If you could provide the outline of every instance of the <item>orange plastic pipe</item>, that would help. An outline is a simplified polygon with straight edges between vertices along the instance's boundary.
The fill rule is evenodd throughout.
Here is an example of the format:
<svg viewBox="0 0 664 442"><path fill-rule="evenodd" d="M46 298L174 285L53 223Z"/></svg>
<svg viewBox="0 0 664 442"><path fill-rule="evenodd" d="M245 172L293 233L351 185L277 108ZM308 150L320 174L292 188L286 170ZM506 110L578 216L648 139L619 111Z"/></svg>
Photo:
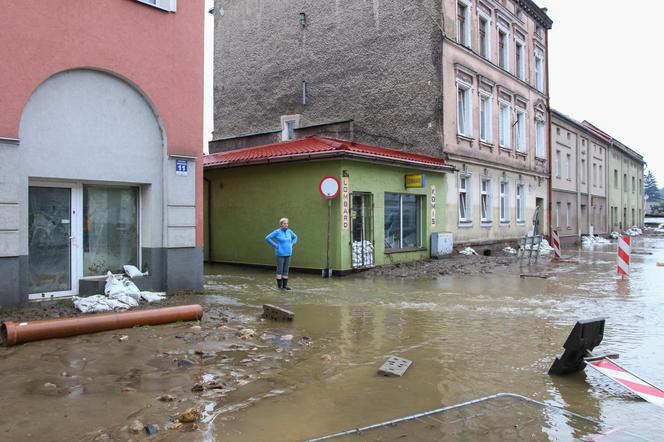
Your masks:
<svg viewBox="0 0 664 442"><path fill-rule="evenodd" d="M42 320L16 323L12 321L3 322L0 329L0 336L7 347L22 343L44 339L59 338L144 325L156 325L182 321L199 320L203 315L203 308L199 305L184 305L172 307L117 313L98 314L78 317L47 320Z"/></svg>

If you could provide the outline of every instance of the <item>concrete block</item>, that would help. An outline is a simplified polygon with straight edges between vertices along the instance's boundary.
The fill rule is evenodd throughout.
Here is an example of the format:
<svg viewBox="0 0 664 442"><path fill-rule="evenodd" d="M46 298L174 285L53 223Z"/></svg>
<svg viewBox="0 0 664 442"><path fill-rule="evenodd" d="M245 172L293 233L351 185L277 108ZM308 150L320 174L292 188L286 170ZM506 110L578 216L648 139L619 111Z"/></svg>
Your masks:
<svg viewBox="0 0 664 442"><path fill-rule="evenodd" d="M268 319L276 321L292 321L294 317L294 313L290 311L277 306L272 305L268 304L264 304L262 317Z"/></svg>
<svg viewBox="0 0 664 442"><path fill-rule="evenodd" d="M385 376L397 376L401 377L406 371L413 362L404 358L392 356L378 369L378 374Z"/></svg>

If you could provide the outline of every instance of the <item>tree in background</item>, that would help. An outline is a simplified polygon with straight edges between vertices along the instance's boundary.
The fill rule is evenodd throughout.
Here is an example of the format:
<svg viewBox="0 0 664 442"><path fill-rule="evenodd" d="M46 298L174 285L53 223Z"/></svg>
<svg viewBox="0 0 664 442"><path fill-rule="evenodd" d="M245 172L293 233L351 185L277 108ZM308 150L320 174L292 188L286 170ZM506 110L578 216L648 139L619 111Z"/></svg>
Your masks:
<svg viewBox="0 0 664 442"><path fill-rule="evenodd" d="M644 178L644 190L649 199L657 199L661 198L660 193L655 176L649 170Z"/></svg>

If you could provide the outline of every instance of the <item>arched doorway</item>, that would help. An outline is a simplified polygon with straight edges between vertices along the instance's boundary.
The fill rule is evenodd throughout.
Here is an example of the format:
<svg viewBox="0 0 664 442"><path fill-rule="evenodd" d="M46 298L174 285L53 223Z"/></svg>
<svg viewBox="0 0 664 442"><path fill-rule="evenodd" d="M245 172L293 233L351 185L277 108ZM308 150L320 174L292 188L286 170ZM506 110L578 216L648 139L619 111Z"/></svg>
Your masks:
<svg viewBox="0 0 664 442"><path fill-rule="evenodd" d="M27 290L31 298L74 294L78 292L80 280L122 270L122 264L142 265L141 247L162 247L164 140L158 119L151 105L139 91L123 79L105 72L89 69L76 69L61 72L49 78L36 89L25 106L20 125L20 160L23 195L21 246L28 253Z"/></svg>

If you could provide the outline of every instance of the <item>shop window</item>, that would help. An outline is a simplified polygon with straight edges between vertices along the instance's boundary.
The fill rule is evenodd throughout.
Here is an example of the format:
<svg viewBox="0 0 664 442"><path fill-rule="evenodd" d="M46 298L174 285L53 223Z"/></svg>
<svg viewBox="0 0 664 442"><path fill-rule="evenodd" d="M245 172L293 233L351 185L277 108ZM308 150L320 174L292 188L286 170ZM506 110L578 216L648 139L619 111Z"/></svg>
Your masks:
<svg viewBox="0 0 664 442"><path fill-rule="evenodd" d="M108 271L119 273L125 264L138 265L138 189L131 187L118 187L84 186L83 191L83 276L103 275Z"/></svg>
<svg viewBox="0 0 664 442"><path fill-rule="evenodd" d="M406 194L390 193L385 193L384 233L385 243L385 248L387 251L411 248L417 248L422 246L422 230L421 226L422 212L423 196Z"/></svg>

